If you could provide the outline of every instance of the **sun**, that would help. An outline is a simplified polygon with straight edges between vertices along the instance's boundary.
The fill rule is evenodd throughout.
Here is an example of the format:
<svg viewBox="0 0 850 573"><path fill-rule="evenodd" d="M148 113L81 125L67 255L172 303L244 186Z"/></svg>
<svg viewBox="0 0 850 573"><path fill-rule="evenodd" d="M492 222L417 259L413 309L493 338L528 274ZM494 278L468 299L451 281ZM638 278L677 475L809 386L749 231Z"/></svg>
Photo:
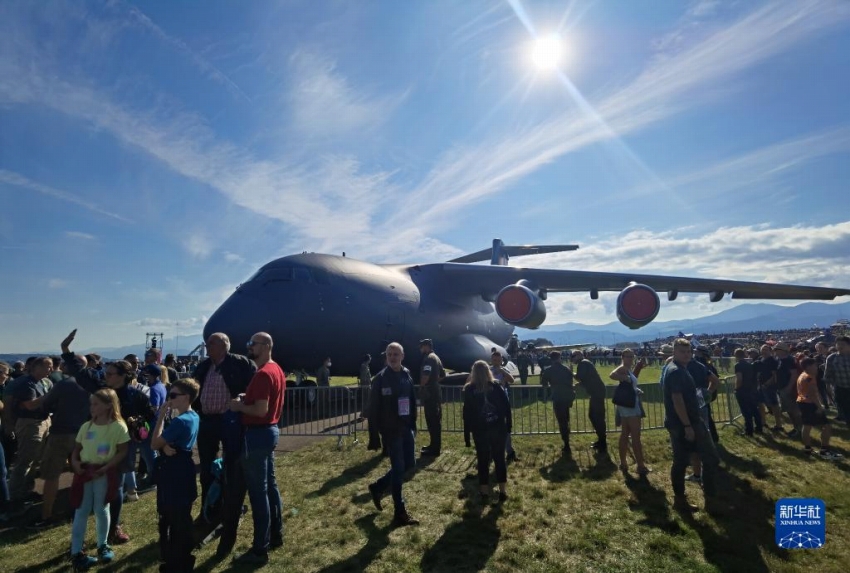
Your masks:
<svg viewBox="0 0 850 573"><path fill-rule="evenodd" d="M559 35L555 34L550 35L538 38L533 42L531 53L531 60L537 70L542 71L554 71L558 68L563 56L564 46L562 40Z"/></svg>

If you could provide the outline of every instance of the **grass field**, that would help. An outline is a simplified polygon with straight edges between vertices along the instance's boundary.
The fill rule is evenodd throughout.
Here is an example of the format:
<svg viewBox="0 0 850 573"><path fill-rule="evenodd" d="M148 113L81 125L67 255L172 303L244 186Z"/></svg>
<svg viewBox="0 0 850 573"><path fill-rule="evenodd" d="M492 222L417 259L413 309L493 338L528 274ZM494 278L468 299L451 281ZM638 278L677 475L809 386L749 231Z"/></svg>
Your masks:
<svg viewBox="0 0 850 573"><path fill-rule="evenodd" d="M623 571L845 572L850 538L850 484L847 461L836 464L802 456L799 444L786 439L740 437L734 425L721 430L723 466L721 490L733 509L729 516L682 516L672 511L669 478L670 454L665 432L655 430L644 435L647 459L654 471L646 482L626 481L609 460L595 457L588 446L591 436L574 437L575 462L561 458L557 439L550 436L517 437L514 442L521 460L509 467L509 500L502 506L481 504L475 492L474 454L456 433L444 436L444 454L430 463L421 463L405 488L409 511L423 522L417 527L390 529L391 507L378 514L371 503L365 486L386 470L389 462L360 443L347 442L339 451L334 440L326 440L277 458L277 474L285 505L285 547L274 551L267 570L293 572L337 572L492 571L496 572ZM786 551L774 546L773 519L775 501L782 497L817 497L825 500L827 508L827 542L821 550ZM69 525L38 533L22 529L7 531L0 546L0 570L12 572L67 571L65 556L70 537ZM124 523L133 540L116 548L117 562L97 570L157 572L155 498L149 493L138 502L124 506ZM228 563L214 561L214 546L198 550L198 571L242 571ZM236 552L247 550L251 533L250 519L244 520ZM850 434L842 428L835 445L848 454ZM688 483L690 498L701 506L703 496L697 487ZM93 538L94 522L89 525L89 541Z"/></svg>

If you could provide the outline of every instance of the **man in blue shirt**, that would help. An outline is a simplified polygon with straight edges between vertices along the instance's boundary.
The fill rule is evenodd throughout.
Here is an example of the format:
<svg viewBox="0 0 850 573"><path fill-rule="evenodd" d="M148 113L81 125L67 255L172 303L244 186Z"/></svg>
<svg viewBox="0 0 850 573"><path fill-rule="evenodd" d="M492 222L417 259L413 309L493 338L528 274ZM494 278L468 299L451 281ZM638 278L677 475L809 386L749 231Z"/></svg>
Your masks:
<svg viewBox="0 0 850 573"><path fill-rule="evenodd" d="M159 410L157 422L152 435L151 446L163 454L159 462L159 481L157 491L157 509L159 516L160 556L164 563L162 571L184 572L193 570L195 559L191 552L194 545L191 512L197 493L194 462L192 458L192 451L197 439L200 418L191 407L192 402L196 399L200 391L198 383L188 377L173 383L166 401Z"/></svg>

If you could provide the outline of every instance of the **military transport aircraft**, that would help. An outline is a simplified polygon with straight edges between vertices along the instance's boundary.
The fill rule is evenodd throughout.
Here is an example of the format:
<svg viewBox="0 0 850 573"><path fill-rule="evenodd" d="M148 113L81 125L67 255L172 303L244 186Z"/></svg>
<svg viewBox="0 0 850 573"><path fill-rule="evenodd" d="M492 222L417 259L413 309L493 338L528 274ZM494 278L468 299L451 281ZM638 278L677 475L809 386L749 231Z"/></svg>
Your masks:
<svg viewBox="0 0 850 573"><path fill-rule="evenodd" d="M720 301L727 293L736 299L806 299L829 300L850 294L850 290L830 288L634 274L506 267L509 257L574 250L577 245L509 246L495 238L491 248L443 263L406 265L374 264L342 256L308 253L283 257L267 263L236 290L211 317L204 328L205 340L212 332L223 332L229 335L235 351L240 352L253 333L266 330L275 340L273 356L288 371L313 372L330 356L333 374L355 376L366 352L372 355L372 373L382 366L381 352L389 341L399 341L406 350L405 364L415 368L419 363L418 340L430 337L446 368L467 370L476 359L488 359L493 346L503 351L515 327L537 328L545 321L547 294L554 292L587 292L595 300L600 291L619 291L616 308L619 321L633 329L650 324L660 309L659 291L666 292L667 300L675 300L679 292L708 293L711 302ZM490 259L490 266L468 264Z"/></svg>

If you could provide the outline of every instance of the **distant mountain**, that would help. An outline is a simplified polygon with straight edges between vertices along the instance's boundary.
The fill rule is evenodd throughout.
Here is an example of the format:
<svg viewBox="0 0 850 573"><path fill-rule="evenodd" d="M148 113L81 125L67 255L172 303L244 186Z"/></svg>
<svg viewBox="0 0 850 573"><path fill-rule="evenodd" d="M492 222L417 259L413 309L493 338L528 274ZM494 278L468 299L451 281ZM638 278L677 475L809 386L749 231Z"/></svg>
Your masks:
<svg viewBox="0 0 850 573"><path fill-rule="evenodd" d="M75 352L83 354L96 353L108 360L121 359L128 354L135 354L141 357L145 351L144 343L130 346L114 347L72 348ZM177 340L176 338L166 338L158 343L158 347L162 348L164 353L173 353L179 356L186 355L204 341L201 333L197 333L179 337L179 348L175 348ZM48 351L12 354L0 354L0 360L11 363L17 360L25 360L28 356L41 355L55 355L59 353L59 348Z"/></svg>
<svg viewBox="0 0 850 573"><path fill-rule="evenodd" d="M521 339L540 337L548 338L556 344L598 343L608 345L624 342L641 342L674 335L679 332L713 334L794 329L811 327L816 324L821 328L829 326L838 320L850 316L850 303L834 304L809 302L790 307L766 303L747 304L732 308L710 316L688 320L654 322L640 330L631 330L617 322L600 325L586 325L574 322L556 325L546 325L537 330L516 329Z"/></svg>

